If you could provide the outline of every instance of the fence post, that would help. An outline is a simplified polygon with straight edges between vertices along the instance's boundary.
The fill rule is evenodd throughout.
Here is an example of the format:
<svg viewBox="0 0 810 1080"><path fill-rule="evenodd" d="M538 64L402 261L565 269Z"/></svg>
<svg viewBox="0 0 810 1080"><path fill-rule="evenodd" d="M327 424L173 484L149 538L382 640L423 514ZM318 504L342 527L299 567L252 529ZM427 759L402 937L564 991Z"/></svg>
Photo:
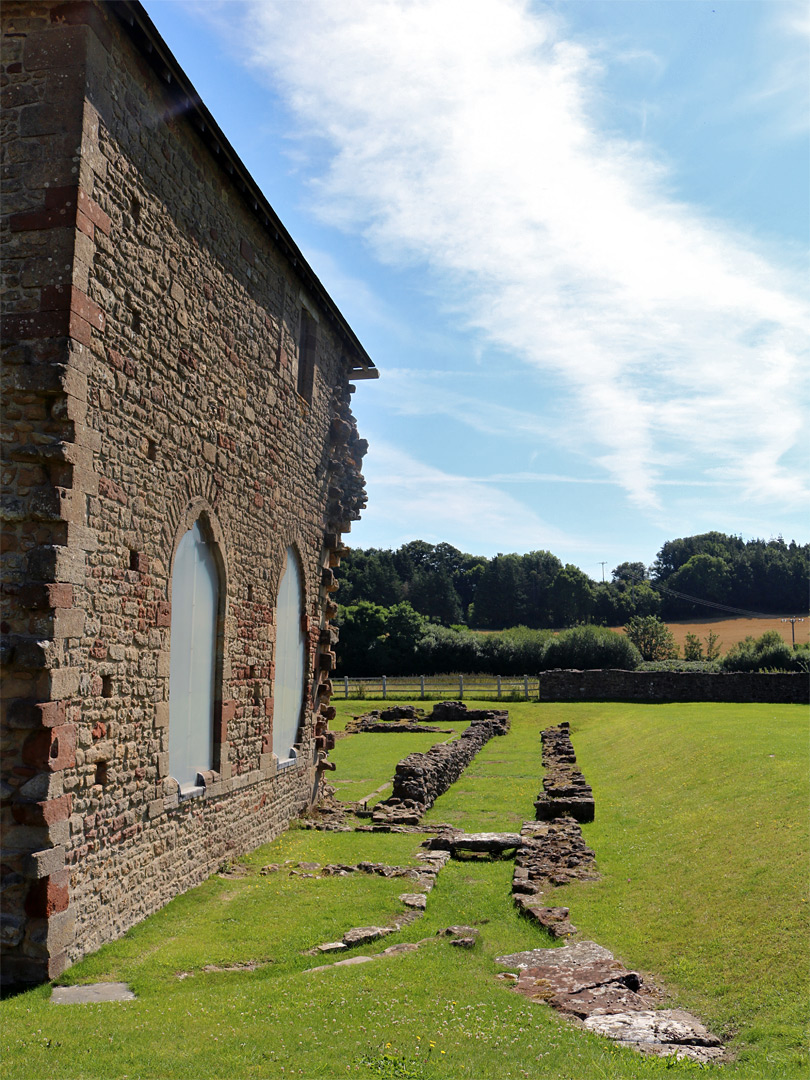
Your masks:
<svg viewBox="0 0 810 1080"><path fill-rule="evenodd" d="M501 686L501 677L499 674L497 677L497 697L499 701L502 695Z"/></svg>
<svg viewBox="0 0 810 1080"><path fill-rule="evenodd" d="M349 680L348 676L344 676L344 698L348 700L349 694Z"/></svg>
<svg viewBox="0 0 810 1080"><path fill-rule="evenodd" d="M384 700L387 696L387 689L386 676L382 675L382 694Z"/></svg>
<svg viewBox="0 0 810 1080"><path fill-rule="evenodd" d="M529 695L528 676L524 676L524 686L525 700L529 701Z"/></svg>
<svg viewBox="0 0 810 1080"><path fill-rule="evenodd" d="M463 684L463 675L459 675L459 688L460 700L463 700L464 685Z"/></svg>
<svg viewBox="0 0 810 1080"><path fill-rule="evenodd" d="M424 676L420 676L420 699L424 700L425 694L425 681Z"/></svg>

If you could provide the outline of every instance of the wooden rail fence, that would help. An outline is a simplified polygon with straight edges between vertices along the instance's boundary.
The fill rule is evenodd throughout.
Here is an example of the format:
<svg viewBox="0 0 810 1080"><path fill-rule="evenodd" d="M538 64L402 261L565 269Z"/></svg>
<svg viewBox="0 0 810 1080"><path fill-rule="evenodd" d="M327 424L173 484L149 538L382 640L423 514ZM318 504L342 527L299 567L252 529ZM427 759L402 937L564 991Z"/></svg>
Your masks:
<svg viewBox="0 0 810 1080"><path fill-rule="evenodd" d="M535 676L493 676L446 675L440 676L385 677L357 678L344 677L342 681L343 698L379 698L386 699L393 694L424 699L430 694L462 700L465 696L492 699L530 700L530 696L539 697L539 678ZM339 678L334 689L339 693L341 682Z"/></svg>

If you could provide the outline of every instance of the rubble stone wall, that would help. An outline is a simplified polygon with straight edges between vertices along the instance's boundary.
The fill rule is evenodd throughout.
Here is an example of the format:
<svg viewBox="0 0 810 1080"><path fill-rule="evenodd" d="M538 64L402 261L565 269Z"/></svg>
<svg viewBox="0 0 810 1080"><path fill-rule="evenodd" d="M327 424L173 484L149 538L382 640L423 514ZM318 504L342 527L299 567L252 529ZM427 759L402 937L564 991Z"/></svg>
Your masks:
<svg viewBox="0 0 810 1080"><path fill-rule="evenodd" d="M544 702L563 701L691 702L698 701L801 704L810 704L810 681L804 673L765 673L653 672L599 669L595 670L553 670L541 672L539 678L539 700Z"/></svg>
<svg viewBox="0 0 810 1080"><path fill-rule="evenodd" d="M334 661L334 574L345 532L364 502L360 441L349 408L352 344L313 281L234 176L226 147L213 147L178 102L175 84L151 66L109 4L9 2L3 4L5 79L3 122L11 166L6 176L2 233L5 267L4 508L8 571L4 581L3 686L4 974L9 982L50 977L208 875L223 857L271 839L316 796ZM199 518L217 555L221 582L213 766L195 797L182 798L168 768L169 651L172 559L181 536ZM272 752L275 603L288 545L299 554L304 582L302 625L307 641L307 691L294 762L281 768ZM298 381L298 343L304 307L316 341L312 388Z"/></svg>
<svg viewBox="0 0 810 1080"><path fill-rule="evenodd" d="M508 712L491 710L466 710L462 704L458 709L458 703L443 703L435 706L430 718L440 723L467 718L472 722L455 741L434 746L428 752L410 754L397 764L393 782L393 794L383 803L378 804L379 809L404 804L419 806L421 813L430 808L438 797L448 790L467 767L482 747L494 736L507 734L509 727Z"/></svg>

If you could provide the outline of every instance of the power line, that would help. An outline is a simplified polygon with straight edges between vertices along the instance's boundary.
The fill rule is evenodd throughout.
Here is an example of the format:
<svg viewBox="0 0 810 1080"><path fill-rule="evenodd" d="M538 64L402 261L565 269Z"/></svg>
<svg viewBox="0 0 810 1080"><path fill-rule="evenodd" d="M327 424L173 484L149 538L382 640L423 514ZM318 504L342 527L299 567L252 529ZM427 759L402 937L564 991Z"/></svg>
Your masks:
<svg viewBox="0 0 810 1080"><path fill-rule="evenodd" d="M672 589L660 583L640 578L635 580L635 584L645 584L662 593L702 606L712 609L752 618L775 618L774 613L766 613L749 611L707 600Z"/></svg>
<svg viewBox="0 0 810 1080"><path fill-rule="evenodd" d="M753 618L774 618L774 613L754 612L725 605L715 602L708 601L670 588L652 581L648 583L656 590L686 601L712 609Z"/></svg>

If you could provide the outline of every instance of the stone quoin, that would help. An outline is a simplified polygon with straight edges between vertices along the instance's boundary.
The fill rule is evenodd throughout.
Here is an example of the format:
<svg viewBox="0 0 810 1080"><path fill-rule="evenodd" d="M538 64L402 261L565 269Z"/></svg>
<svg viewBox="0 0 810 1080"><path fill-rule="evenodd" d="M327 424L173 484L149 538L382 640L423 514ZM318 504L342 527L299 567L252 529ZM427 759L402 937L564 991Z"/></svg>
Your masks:
<svg viewBox="0 0 810 1080"><path fill-rule="evenodd" d="M223 860L271 839L316 799L328 749L336 583L342 537L366 502L360 463L365 450L349 408L353 380L377 377L375 367L137 2L6 0L3 5L4 270L3 503L3 978L14 984L47 980L208 876Z"/></svg>

